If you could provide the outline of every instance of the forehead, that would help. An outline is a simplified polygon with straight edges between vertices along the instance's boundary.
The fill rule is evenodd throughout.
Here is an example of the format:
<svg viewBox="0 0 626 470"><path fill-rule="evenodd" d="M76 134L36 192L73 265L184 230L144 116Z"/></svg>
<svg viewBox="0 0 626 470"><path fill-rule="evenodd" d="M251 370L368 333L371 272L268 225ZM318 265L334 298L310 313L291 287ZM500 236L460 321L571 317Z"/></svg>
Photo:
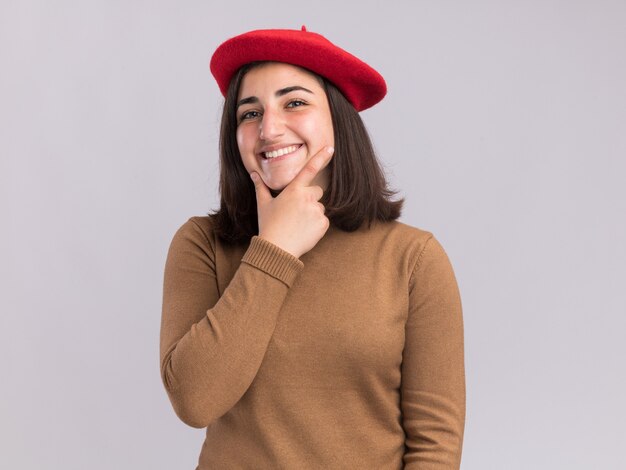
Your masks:
<svg viewBox="0 0 626 470"><path fill-rule="evenodd" d="M314 92L323 91L320 81L314 74L303 68L289 64L277 62L269 62L258 66L249 71L243 78L239 90L238 99L247 96L258 96L264 93L268 93L272 94L276 91L289 86L299 85L307 88Z"/></svg>

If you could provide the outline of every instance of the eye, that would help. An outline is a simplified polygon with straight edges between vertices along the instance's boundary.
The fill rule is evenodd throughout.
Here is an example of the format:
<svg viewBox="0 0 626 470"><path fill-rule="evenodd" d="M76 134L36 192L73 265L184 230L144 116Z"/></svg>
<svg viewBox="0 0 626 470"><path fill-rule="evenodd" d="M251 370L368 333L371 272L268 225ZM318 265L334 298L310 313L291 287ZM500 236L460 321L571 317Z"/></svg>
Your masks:
<svg viewBox="0 0 626 470"><path fill-rule="evenodd" d="M298 99L294 99L288 103L286 107L291 108L299 107L308 104L302 100Z"/></svg>
<svg viewBox="0 0 626 470"><path fill-rule="evenodd" d="M259 112L254 110L250 110L245 112L241 114L239 118L239 122L241 122L245 120L249 120L254 119L260 116Z"/></svg>

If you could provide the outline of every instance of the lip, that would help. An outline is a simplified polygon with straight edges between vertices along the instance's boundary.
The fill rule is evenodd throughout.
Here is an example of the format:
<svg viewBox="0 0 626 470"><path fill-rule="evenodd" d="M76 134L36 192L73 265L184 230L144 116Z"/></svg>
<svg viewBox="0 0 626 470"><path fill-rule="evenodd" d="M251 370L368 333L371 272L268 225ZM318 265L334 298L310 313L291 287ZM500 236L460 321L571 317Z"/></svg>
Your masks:
<svg viewBox="0 0 626 470"><path fill-rule="evenodd" d="M258 153L260 155L261 155L266 152L269 152L277 150L291 146L299 146L303 145L302 142L296 142L292 143L283 143L266 146L262 147Z"/></svg>
<svg viewBox="0 0 626 470"><path fill-rule="evenodd" d="M270 164L284 160L293 156L298 153L301 148L305 145L299 142L299 144L275 145L276 146L266 147L260 154L259 152L258 156L261 160L262 164ZM291 146L292 145L297 145L298 147L296 150L290 153L273 158L269 159L264 157L262 153L272 151Z"/></svg>

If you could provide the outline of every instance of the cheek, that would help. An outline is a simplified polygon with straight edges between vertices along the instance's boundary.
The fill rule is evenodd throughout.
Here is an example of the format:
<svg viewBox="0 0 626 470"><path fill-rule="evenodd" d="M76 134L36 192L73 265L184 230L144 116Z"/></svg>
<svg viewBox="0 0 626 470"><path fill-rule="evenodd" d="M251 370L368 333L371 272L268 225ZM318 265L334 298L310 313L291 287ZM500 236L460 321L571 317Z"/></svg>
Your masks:
<svg viewBox="0 0 626 470"><path fill-rule="evenodd" d="M319 130L318 130L320 137L323 141L323 145L329 145L334 146L334 135L332 122L332 118L328 109L322 115L319 121Z"/></svg>
<svg viewBox="0 0 626 470"><path fill-rule="evenodd" d="M329 115L324 128L324 130L326 138L326 145L334 146L334 131L332 123L332 120Z"/></svg>
<svg viewBox="0 0 626 470"><path fill-rule="evenodd" d="M242 127L237 129L236 135L236 139L238 147L239 152L244 166L250 172L252 168L252 163L254 160L254 142L250 140L249 132L248 132Z"/></svg>
<svg viewBox="0 0 626 470"><path fill-rule="evenodd" d="M331 117L321 116L317 116L299 120L298 127L303 136L306 136L309 141L317 147L328 145L334 145L334 135Z"/></svg>
<svg viewBox="0 0 626 470"><path fill-rule="evenodd" d="M242 130L240 126L236 132L236 138L238 146L240 152L241 154L243 150L245 145L245 134Z"/></svg>

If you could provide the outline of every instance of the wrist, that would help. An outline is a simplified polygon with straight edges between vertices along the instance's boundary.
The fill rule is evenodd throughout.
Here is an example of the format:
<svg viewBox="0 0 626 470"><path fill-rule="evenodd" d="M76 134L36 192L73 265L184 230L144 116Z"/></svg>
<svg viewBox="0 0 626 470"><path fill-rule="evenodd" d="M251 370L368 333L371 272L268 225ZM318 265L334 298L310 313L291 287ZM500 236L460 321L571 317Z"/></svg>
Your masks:
<svg viewBox="0 0 626 470"><path fill-rule="evenodd" d="M259 237L270 243L293 256L299 258L302 254L297 250L284 241L277 237L273 237L270 235L259 233Z"/></svg>

